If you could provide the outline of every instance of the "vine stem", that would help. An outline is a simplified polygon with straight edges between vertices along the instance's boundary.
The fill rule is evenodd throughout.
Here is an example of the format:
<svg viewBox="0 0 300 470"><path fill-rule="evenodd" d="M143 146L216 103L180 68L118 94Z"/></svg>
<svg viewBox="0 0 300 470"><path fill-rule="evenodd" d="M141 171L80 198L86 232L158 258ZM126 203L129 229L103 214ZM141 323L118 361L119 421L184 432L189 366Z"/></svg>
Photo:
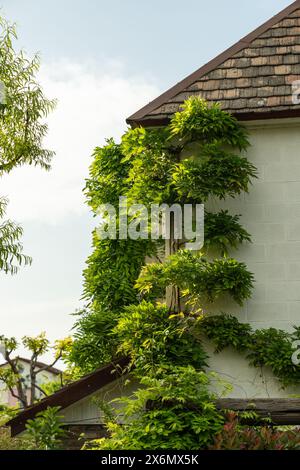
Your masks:
<svg viewBox="0 0 300 470"><path fill-rule="evenodd" d="M166 288L166 303L168 308L170 312L177 313L181 313L181 298L179 286L171 285ZM170 214L170 238L166 239L165 246L165 256L167 257L177 253L180 248L180 240L174 238L174 232L175 234L174 225L174 214L172 211Z"/></svg>

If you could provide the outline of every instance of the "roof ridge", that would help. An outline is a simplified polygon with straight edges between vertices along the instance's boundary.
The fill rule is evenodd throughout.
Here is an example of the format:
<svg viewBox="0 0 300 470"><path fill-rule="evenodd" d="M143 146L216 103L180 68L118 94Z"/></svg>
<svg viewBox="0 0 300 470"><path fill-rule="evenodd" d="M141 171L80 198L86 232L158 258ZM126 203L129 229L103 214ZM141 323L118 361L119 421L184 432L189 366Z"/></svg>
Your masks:
<svg viewBox="0 0 300 470"><path fill-rule="evenodd" d="M139 125L139 122L147 115L159 107L199 79L219 66L228 59L245 48L266 31L296 10L300 8L300 0L296 0L271 18L241 39L236 43L214 58L191 74L163 93L143 107L126 119L126 122L131 125Z"/></svg>
<svg viewBox="0 0 300 470"><path fill-rule="evenodd" d="M36 361L36 366L41 368L42 367L46 366L48 367L48 371L54 371L58 374L62 374L62 370L57 368L58 367L52 366L42 361ZM21 361L25 362L29 364L32 361L29 359L21 356L17 356L11 360L16 361ZM1 367L8 365L9 364L6 360L6 362L0 364L0 368Z"/></svg>

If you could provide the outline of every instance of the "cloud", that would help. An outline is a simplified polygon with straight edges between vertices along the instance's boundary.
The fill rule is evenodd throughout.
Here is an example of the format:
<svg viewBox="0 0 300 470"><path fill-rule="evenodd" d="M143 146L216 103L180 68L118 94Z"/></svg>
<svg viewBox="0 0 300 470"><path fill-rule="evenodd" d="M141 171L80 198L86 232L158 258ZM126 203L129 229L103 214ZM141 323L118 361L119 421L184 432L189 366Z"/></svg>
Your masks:
<svg viewBox="0 0 300 470"><path fill-rule="evenodd" d="M21 338L24 334L35 335L45 330L52 341L68 334L75 319L69 314L81 305L79 301L82 292L81 275L85 260L90 251L92 227L94 223L88 215L89 210L84 201L82 190L91 160L91 155L95 146L102 145L107 137L113 136L118 139L126 127L125 118L158 94L158 89L149 80L134 76L127 76L121 63L114 61L107 61L99 66L92 63L78 64L65 60L45 65L41 68L40 79L48 98L58 98L58 107L48 118L49 130L45 145L56 151L51 171L47 172L39 168L27 167L17 168L11 174L2 176L0 195L9 197L8 216L24 225L24 251L33 257L33 266L22 268L16 277L6 276L0 272L0 289L2 317L1 333ZM26 354L24 348L20 348L20 354ZM50 361L50 356L46 354L46 359Z"/></svg>
<svg viewBox="0 0 300 470"><path fill-rule="evenodd" d="M47 301L38 301L35 299L31 301L24 301L20 299L10 298L9 302L2 304L5 308L5 316L11 320L1 324L1 334L5 334L8 337L16 337L19 343L18 354L28 358L29 354L22 344L21 339L24 335L35 336L39 335L42 331L46 331L46 335L53 346L55 339L61 339L68 336L72 333L72 327L76 318L70 315L71 312L75 312L79 305L74 298L69 298L59 297L58 300L47 299ZM42 360L52 362L53 358L52 352L50 351L41 357ZM3 359L0 351L0 361L3 362ZM60 367L64 368L61 362Z"/></svg>
<svg viewBox="0 0 300 470"><path fill-rule="evenodd" d="M64 60L43 65L40 72L40 80L48 97L58 99L57 109L48 117L49 132L44 144L56 152L51 171L47 172L38 168L30 167L17 168L10 174L2 177L1 195L6 195L10 201L8 211L9 216L18 221L38 221L53 224L60 223L65 216L80 215L88 210L84 203L82 191L91 161L90 156L95 146L103 144L106 137L119 137L126 127L125 118L137 109L155 97L159 92L156 86L146 79L134 76L127 76L121 63L114 61L108 61L100 66L91 63L81 64Z"/></svg>

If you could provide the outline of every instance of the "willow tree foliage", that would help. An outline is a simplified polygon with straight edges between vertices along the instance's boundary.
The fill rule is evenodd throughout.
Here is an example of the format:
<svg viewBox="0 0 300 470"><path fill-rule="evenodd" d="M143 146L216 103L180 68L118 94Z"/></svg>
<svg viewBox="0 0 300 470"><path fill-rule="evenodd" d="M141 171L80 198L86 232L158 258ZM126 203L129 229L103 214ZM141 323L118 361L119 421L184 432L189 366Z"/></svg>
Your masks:
<svg viewBox="0 0 300 470"><path fill-rule="evenodd" d="M47 132L47 126L44 119L53 108L55 103L44 96L42 89L37 79L37 73L39 69L39 59L36 55L32 60L28 59L22 51L16 51L15 44L17 37L15 27L0 17L0 80L1 92L0 115L0 176L11 171L18 166L26 164L37 165L49 170L53 152L43 147L43 139ZM6 272L15 273L20 265L30 263L30 258L22 254L22 247L20 240L22 233L22 228L9 221L3 221L7 202L3 197L0 201L0 269Z"/></svg>

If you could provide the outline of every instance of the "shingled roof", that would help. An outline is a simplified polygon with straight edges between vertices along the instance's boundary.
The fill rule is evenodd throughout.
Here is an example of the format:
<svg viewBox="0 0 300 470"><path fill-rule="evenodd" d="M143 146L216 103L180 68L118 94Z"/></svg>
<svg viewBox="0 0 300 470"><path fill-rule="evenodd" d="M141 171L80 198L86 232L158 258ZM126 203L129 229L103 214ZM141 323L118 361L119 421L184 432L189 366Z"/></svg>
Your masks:
<svg viewBox="0 0 300 470"><path fill-rule="evenodd" d="M128 123L133 126L142 125L146 126L166 124L173 113L177 112L184 100L192 96L199 96L211 102L219 102L223 109L234 114L241 120L293 116L300 116L300 104L294 104L292 99L293 93L292 83L300 79L300 0L292 4L220 55L173 87L127 119Z"/></svg>

